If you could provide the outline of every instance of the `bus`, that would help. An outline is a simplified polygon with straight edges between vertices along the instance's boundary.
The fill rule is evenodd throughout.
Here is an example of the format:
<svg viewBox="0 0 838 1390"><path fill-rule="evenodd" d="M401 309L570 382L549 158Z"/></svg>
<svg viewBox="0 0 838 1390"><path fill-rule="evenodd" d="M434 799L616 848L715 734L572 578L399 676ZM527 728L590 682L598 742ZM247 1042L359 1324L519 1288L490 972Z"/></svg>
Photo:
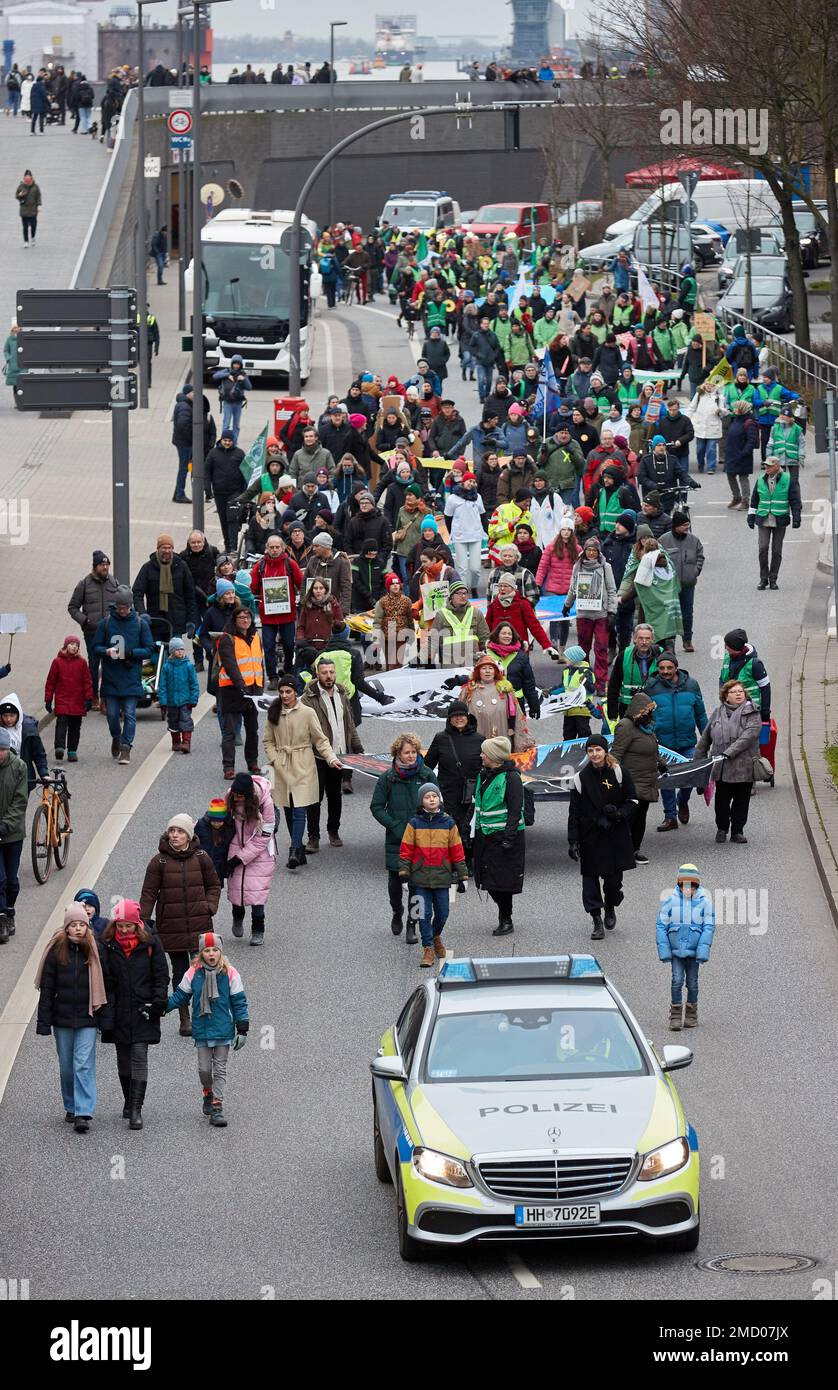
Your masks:
<svg viewBox="0 0 838 1390"><path fill-rule="evenodd" d="M289 374L289 252L293 212L289 210L260 211L247 209L220 210L202 229L203 293L205 368L207 375L230 364L233 355L240 354L249 377ZM316 315L316 302L322 291L322 281L311 254L318 227L310 218L302 217L300 272L301 280L301 380L305 382L312 368ZM186 273L186 291L192 291L192 263Z"/></svg>

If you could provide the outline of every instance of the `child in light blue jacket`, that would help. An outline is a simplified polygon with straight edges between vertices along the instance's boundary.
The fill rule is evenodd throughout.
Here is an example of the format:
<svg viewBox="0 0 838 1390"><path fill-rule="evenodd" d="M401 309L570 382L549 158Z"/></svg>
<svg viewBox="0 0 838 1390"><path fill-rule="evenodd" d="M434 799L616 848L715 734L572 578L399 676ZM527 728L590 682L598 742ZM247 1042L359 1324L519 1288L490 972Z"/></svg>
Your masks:
<svg viewBox="0 0 838 1390"><path fill-rule="evenodd" d="M168 642L169 658L162 668L157 694L161 711L166 713L168 729L171 735L173 752L190 753L194 724L192 718L192 710L198 702L200 694L197 676L193 663L186 653L185 644L181 638L175 636Z"/></svg>
<svg viewBox="0 0 838 1390"><path fill-rule="evenodd" d="M700 876L695 864L683 864L678 871L675 890L662 902L656 925L657 949L660 960L671 962L672 977L669 1027L671 1031L697 1026L698 975L699 965L709 959L715 927L715 919L712 899L700 885ZM687 1000L682 1020L682 993L685 980L687 988Z"/></svg>

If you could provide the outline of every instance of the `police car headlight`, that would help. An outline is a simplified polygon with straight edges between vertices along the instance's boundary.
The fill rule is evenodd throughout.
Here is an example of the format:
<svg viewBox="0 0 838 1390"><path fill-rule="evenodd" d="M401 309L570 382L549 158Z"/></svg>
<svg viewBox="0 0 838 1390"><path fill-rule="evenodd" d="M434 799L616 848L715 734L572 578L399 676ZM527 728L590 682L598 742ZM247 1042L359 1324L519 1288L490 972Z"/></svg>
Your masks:
<svg viewBox="0 0 838 1390"><path fill-rule="evenodd" d="M686 1138L680 1137L644 1155L637 1180L648 1181L656 1179L678 1170L688 1162L690 1150Z"/></svg>
<svg viewBox="0 0 838 1390"><path fill-rule="evenodd" d="M423 1178L460 1188L472 1187L472 1181L467 1169L462 1162L442 1153L424 1148L415 1148L412 1155L413 1165L419 1175Z"/></svg>

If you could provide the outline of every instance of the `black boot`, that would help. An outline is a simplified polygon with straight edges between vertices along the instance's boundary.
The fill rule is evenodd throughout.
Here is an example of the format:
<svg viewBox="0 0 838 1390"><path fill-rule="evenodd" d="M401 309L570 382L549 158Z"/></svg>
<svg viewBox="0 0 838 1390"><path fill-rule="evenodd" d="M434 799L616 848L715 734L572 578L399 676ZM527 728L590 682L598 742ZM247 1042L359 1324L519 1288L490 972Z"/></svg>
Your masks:
<svg viewBox="0 0 838 1390"><path fill-rule="evenodd" d="M403 923L402 914L394 912L391 918L391 930L394 936L400 935L403 929Z"/></svg>
<svg viewBox="0 0 838 1390"><path fill-rule="evenodd" d="M590 939L593 940L599 940L604 938L604 932L602 915L599 911L591 914L593 922L593 928Z"/></svg>
<svg viewBox="0 0 838 1390"><path fill-rule="evenodd" d="M613 930L616 925L616 914L614 906L607 906L605 910L604 919L604 926L606 930Z"/></svg>
<svg viewBox="0 0 838 1390"><path fill-rule="evenodd" d="M287 869L294 871L297 869L299 863L298 852L292 848L289 850L289 854L287 864Z"/></svg>
<svg viewBox="0 0 838 1390"><path fill-rule="evenodd" d="M125 1074L119 1073L119 1078L124 1098L124 1104L122 1112L122 1117L128 1119L130 1114L129 1098L131 1081L130 1074Z"/></svg>
<svg viewBox="0 0 838 1390"><path fill-rule="evenodd" d="M0 914L0 945L7 944L9 938L8 921L5 915Z"/></svg>
<svg viewBox="0 0 838 1390"><path fill-rule="evenodd" d="M181 1037L192 1037L192 1032L190 1006L182 1003L179 1007L179 1018L180 1022L179 1033Z"/></svg>
<svg viewBox="0 0 838 1390"><path fill-rule="evenodd" d="M492 935L498 937L504 936L510 934L514 931L514 923L509 919L502 919L493 931Z"/></svg>
<svg viewBox="0 0 838 1390"><path fill-rule="evenodd" d="M408 945L416 944L418 940L415 922L411 919L409 919L407 925L405 940Z"/></svg>
<svg viewBox="0 0 838 1390"><path fill-rule="evenodd" d="M147 1083L132 1080L130 1084L129 1115L129 1130L139 1130L143 1128L142 1109Z"/></svg>

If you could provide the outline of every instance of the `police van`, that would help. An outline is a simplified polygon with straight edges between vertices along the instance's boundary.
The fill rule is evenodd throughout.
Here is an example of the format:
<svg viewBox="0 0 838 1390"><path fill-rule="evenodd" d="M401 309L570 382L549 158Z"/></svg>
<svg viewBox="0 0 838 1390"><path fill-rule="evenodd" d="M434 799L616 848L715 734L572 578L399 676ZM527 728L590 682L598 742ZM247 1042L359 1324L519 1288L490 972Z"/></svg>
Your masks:
<svg viewBox="0 0 838 1390"><path fill-rule="evenodd" d="M459 204L443 190L409 190L405 192L390 195L379 218L379 228L385 222L401 231L429 233L448 228L452 229L459 224L461 213Z"/></svg>

